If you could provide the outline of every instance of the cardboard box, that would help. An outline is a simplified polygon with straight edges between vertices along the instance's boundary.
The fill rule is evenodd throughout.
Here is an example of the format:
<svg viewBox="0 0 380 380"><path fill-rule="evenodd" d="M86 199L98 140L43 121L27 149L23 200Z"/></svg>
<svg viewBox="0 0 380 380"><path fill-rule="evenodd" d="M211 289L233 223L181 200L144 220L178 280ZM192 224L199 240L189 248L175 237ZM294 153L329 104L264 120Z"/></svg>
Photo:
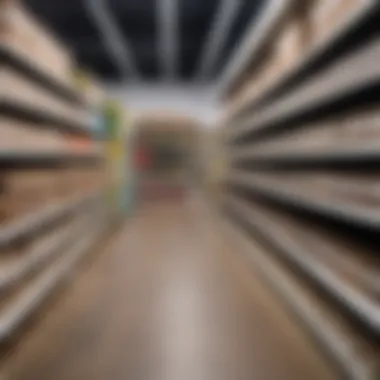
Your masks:
<svg viewBox="0 0 380 380"><path fill-rule="evenodd" d="M86 120L87 114L85 110L79 107L74 106L58 97L54 96L48 91L31 81L29 81L11 69L7 70L4 69L0 71L1 94L1 98L11 102L15 102L26 106L29 108L47 112L54 115L63 117L74 122L84 123Z"/></svg>
<svg viewBox="0 0 380 380"><path fill-rule="evenodd" d="M53 38L42 25L35 20L23 7L20 2L16 1L7 1L2 8L2 26L0 30L1 36L1 42L5 44L22 56L45 71L69 84L71 80L72 59L68 51Z"/></svg>
<svg viewBox="0 0 380 380"><path fill-rule="evenodd" d="M58 200L59 198L57 194L58 185L58 181L54 172L50 171L35 171L31 172L15 172L7 173L3 178L3 186L4 190L2 196L4 204L2 211L3 213L3 221L7 222L15 218L21 217L29 213L36 211L50 203Z"/></svg>
<svg viewBox="0 0 380 380"><path fill-rule="evenodd" d="M12 4L15 1L11 0L0 0L0 36L3 37L3 33L5 33L9 27L10 15Z"/></svg>
<svg viewBox="0 0 380 380"><path fill-rule="evenodd" d="M0 149L7 150L36 151L47 151L54 152L59 151L65 148L65 141L63 137L60 133L54 131L53 128L45 130L37 128L35 125L21 122L16 120L6 119L2 119L0 122Z"/></svg>
<svg viewBox="0 0 380 380"><path fill-rule="evenodd" d="M370 109L357 113L353 115L348 115L343 118L344 132L344 136L341 136L348 142L356 142L361 144L366 143L372 144L377 142L378 144L380 141L380 110L376 109Z"/></svg>
<svg viewBox="0 0 380 380"><path fill-rule="evenodd" d="M364 5L368 2L365 0L319 0L315 2L312 14L313 32L317 41L327 39L345 22Z"/></svg>
<svg viewBox="0 0 380 380"><path fill-rule="evenodd" d="M287 24L276 43L276 55L281 63L281 71L286 72L296 64L310 48L312 41L312 37L309 29L309 25L307 21L297 17Z"/></svg>
<svg viewBox="0 0 380 380"><path fill-rule="evenodd" d="M254 73L246 73L244 83L241 84L239 90L235 94L234 98L231 99L228 111L228 114L233 114L237 110L248 102L250 103L255 101L260 95L266 89L275 81L281 73L282 69L282 64L278 56L272 53Z"/></svg>
<svg viewBox="0 0 380 380"><path fill-rule="evenodd" d="M65 197L69 197L87 193L106 186L107 180L106 171L102 168L91 167L87 168L69 168L60 170L58 175L59 185L59 192L60 196Z"/></svg>
<svg viewBox="0 0 380 380"><path fill-rule="evenodd" d="M96 83L93 79L86 89L83 95L87 102L89 104L94 107L98 107L102 105L104 103L105 99L105 94L103 89L100 84Z"/></svg>
<svg viewBox="0 0 380 380"><path fill-rule="evenodd" d="M352 113L336 117L332 119L314 123L313 124L286 134L255 145L256 152L274 150L277 148L292 147L298 150L310 148L324 148L329 149L359 146L361 147L380 143L380 111L376 108L371 108L360 112Z"/></svg>
<svg viewBox="0 0 380 380"><path fill-rule="evenodd" d="M229 112L232 113L247 102L254 102L264 92L272 86L294 67L297 63L313 46L313 38L312 25L310 17L312 1L301 3L294 11L278 35L270 44L266 49L266 52L261 65L252 72L247 72L232 102Z"/></svg>

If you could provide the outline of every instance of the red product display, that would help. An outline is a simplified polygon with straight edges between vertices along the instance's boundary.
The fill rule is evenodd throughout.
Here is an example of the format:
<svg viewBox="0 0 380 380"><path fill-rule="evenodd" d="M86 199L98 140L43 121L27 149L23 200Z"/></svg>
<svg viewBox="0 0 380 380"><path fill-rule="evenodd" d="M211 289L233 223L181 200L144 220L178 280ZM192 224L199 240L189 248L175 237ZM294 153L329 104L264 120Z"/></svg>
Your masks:
<svg viewBox="0 0 380 380"><path fill-rule="evenodd" d="M139 146L136 152L136 166L139 170L144 171L148 170L151 166L152 164L152 156L150 151L146 146L140 145L142 146Z"/></svg>

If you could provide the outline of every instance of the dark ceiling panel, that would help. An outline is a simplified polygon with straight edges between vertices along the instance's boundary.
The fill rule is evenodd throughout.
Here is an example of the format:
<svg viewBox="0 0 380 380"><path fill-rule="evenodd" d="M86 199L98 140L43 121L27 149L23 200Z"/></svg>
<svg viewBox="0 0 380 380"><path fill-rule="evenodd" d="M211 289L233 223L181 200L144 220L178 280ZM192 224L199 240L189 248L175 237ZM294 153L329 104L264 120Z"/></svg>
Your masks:
<svg viewBox="0 0 380 380"><path fill-rule="evenodd" d="M160 70L158 62L157 46L154 39L148 38L145 36L139 36L139 39L136 39L133 45L136 59L138 64L138 69L140 73L145 78L151 79L160 75L159 70Z"/></svg>
<svg viewBox="0 0 380 380"><path fill-rule="evenodd" d="M107 51L105 49L99 42L90 38L81 38L71 44L71 49L74 53L78 66L102 78L113 81L122 78L117 68L114 63L110 58Z"/></svg>
<svg viewBox="0 0 380 380"><path fill-rule="evenodd" d="M209 29L218 8L219 0L184 0L180 1L179 16L180 14L179 21L180 31L179 35L180 49L180 74L186 78L191 78L197 69Z"/></svg>
<svg viewBox="0 0 380 380"><path fill-rule="evenodd" d="M102 42L97 28L87 11L84 0L24 0L29 9L52 30L74 53L79 63L107 80L117 80L120 76L118 69ZM157 7L160 0L104 0L114 18L117 25L131 50L139 71L143 79L157 79L161 72L158 56L157 25ZM181 78L189 80L193 78L197 70L208 34L221 0L179 0L179 68ZM244 5L234 23L231 34L227 40L222 55L218 61L216 73L222 69L230 56L232 48L236 45L254 14L265 0L244 0Z"/></svg>
<svg viewBox="0 0 380 380"><path fill-rule="evenodd" d="M61 40L70 44L74 39L85 37L91 37L95 39L99 39L99 34L97 29L88 15L84 6L83 1L77 0L56 1L52 0L25 0L27 7L57 35L58 35Z"/></svg>
<svg viewBox="0 0 380 380"><path fill-rule="evenodd" d="M156 33L156 6L157 0L136 0L132 1L114 0L109 1L107 3L117 23L119 28L123 30L128 35L144 34L148 33L152 35Z"/></svg>
<svg viewBox="0 0 380 380"><path fill-rule="evenodd" d="M108 4L119 29L122 33L123 37L130 47L134 56L139 72L144 77L151 78L159 75L158 67L156 17L155 7L158 0L137 0L133 1L111 0Z"/></svg>
<svg viewBox="0 0 380 380"><path fill-rule="evenodd" d="M181 60L182 58L181 67L181 74L183 78L187 79L191 79L195 75L195 71L198 66L198 58L200 54L199 43L199 39L195 37L191 39L188 37L186 44L183 45L181 51Z"/></svg>
<svg viewBox="0 0 380 380"><path fill-rule="evenodd" d="M89 17L84 6L83 2L76 0L57 1L45 0L25 0L27 8L50 29L73 52L78 65L102 77L109 79L114 79L118 74L115 66L108 57L100 38L98 30Z"/></svg>

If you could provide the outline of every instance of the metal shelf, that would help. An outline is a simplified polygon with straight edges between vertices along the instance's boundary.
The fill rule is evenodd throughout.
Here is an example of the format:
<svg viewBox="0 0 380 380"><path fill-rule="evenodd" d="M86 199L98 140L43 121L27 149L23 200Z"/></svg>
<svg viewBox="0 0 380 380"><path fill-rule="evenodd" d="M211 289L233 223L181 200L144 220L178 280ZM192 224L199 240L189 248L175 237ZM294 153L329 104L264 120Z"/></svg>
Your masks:
<svg viewBox="0 0 380 380"><path fill-rule="evenodd" d="M3 170L23 170L21 171L40 169L56 169L75 166L75 167L82 166L91 166L103 163L103 158L100 153L83 153L61 152L47 152L33 151L29 152L25 151L0 150L0 169Z"/></svg>
<svg viewBox="0 0 380 380"><path fill-rule="evenodd" d="M372 208L367 208L348 204L339 199L323 200L311 195L305 195L301 189L290 188L290 186L282 186L277 183L274 184L269 181L255 179L254 176L247 173L237 171L228 177L228 182L234 184L245 187L275 203L293 207L322 216L331 218L337 221L356 226L376 231L380 230L380 210L377 211Z"/></svg>
<svg viewBox="0 0 380 380"><path fill-rule="evenodd" d="M63 116L57 115L47 110L37 109L21 103L13 101L1 100L0 103L0 115L5 117L17 119L25 122L32 123L35 128L42 129L56 130L65 134L69 134L83 136L92 136L96 131L92 129L90 125L83 124L66 118Z"/></svg>
<svg viewBox="0 0 380 380"><path fill-rule="evenodd" d="M237 209L239 214L267 241L275 248L275 251L284 256L287 260L300 269L306 275L336 299L345 309L359 320L370 330L380 336L380 307L375 299L371 299L369 295L352 286L349 282L338 274L324 263L320 261L315 257L306 252L300 243L295 239L283 232L281 234L281 226L277 226L271 219L262 212L255 209L247 202L230 197L232 206Z"/></svg>
<svg viewBox="0 0 380 380"><path fill-rule="evenodd" d="M372 96L373 100L377 100L380 90L380 67L378 63L380 59L380 39L378 38L343 59L314 77L302 86L289 94L285 99L281 99L248 118L243 122L231 127L229 138L236 142L241 140L248 135L253 136L269 130L274 130L288 124L294 127L294 123L301 123L308 115L312 114L314 119L322 117L327 110L331 113L335 106L339 109L348 102L355 104L360 102L362 95L367 101L368 93Z"/></svg>
<svg viewBox="0 0 380 380"><path fill-rule="evenodd" d="M0 61L3 65L10 67L47 90L53 95L76 106L86 107L87 105L85 101L80 96L76 91L52 76L41 69L34 65L11 48L3 44L0 48Z"/></svg>
<svg viewBox="0 0 380 380"><path fill-rule="evenodd" d="M21 255L15 255L12 259L8 258L6 261L1 263L0 270L0 292L3 292L20 284L24 279L37 272L48 263L60 256L63 251L68 248L74 241L82 236L82 234L88 227L89 222L93 221L94 211L89 207L83 210L84 215L79 214L77 218L62 227L59 227L50 234L41 238L36 245L33 246Z"/></svg>
<svg viewBox="0 0 380 380"><path fill-rule="evenodd" d="M283 168L329 167L340 166L347 167L351 165L367 165L380 163L380 144L361 144L354 146L337 146L305 147L295 146L292 148L291 144L283 144L264 149L255 148L255 146L236 149L231 152L232 162L248 162L256 167Z"/></svg>
<svg viewBox="0 0 380 380"><path fill-rule="evenodd" d="M8 302L2 310L0 317L0 342L8 339L44 301L57 287L61 283L65 280L79 260L83 257L99 238L105 230L104 222L97 221L90 225L86 234L73 244L66 254L34 280L20 293L16 299Z"/></svg>
<svg viewBox="0 0 380 380"><path fill-rule="evenodd" d="M363 41L367 34L363 32L368 23L375 23L374 14L379 6L376 0L368 0L358 9L343 23L339 27L328 40L324 40L319 43L288 72L282 76L271 86L265 90L255 99L248 97L234 112L229 118L229 122L241 117L245 112L254 110L278 98L285 93L299 85L307 78L319 71L330 64L351 47L353 43L358 44L358 40Z"/></svg>
<svg viewBox="0 0 380 380"><path fill-rule="evenodd" d="M339 366L345 378L353 380L370 379L374 378L377 373L377 361L375 355L365 355L362 347L367 345L362 336L349 325L335 312L329 308L302 282L296 279L277 261L265 252L264 248L239 228L231 223L227 223L226 230L236 238L237 245L252 263L265 282L269 285L289 309L298 319L325 352L327 356ZM363 350L353 350L352 347L361 347ZM233 214L229 209L227 214Z"/></svg>
<svg viewBox="0 0 380 380"><path fill-rule="evenodd" d="M31 238L35 235L41 233L45 230L53 227L78 212L84 207L93 202L96 202L99 198L99 191L96 191L81 197L77 197L61 203L49 204L42 209L28 214L16 220L5 226L0 227L0 249L8 249L17 244Z"/></svg>

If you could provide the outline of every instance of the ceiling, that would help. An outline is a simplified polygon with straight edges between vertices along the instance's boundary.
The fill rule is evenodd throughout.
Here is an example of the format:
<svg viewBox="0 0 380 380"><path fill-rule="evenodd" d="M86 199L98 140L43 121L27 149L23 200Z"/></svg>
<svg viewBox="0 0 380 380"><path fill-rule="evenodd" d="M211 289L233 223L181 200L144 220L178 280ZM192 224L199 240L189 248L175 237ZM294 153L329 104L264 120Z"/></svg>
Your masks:
<svg viewBox="0 0 380 380"><path fill-rule="evenodd" d="M25 0L27 7L57 35L73 52L79 64L107 81L119 82L124 79L133 80L152 81L170 79L211 82L221 72L247 27L252 21L265 0L64 0ZM213 48L213 56L202 72L202 63ZM219 21L219 43L216 36L211 40L211 31L217 29ZM108 25L106 32L103 24L99 24L99 18Z"/></svg>

